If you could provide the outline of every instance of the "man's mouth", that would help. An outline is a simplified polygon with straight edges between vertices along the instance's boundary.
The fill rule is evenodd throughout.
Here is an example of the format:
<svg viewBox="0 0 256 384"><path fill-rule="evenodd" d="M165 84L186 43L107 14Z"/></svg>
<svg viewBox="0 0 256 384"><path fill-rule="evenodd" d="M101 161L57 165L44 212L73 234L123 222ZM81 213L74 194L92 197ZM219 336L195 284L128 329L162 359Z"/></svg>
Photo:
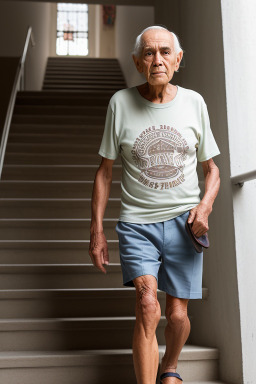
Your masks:
<svg viewBox="0 0 256 384"><path fill-rule="evenodd" d="M167 73L162 71L160 72L155 72L151 73L154 75L159 74L163 74Z"/></svg>

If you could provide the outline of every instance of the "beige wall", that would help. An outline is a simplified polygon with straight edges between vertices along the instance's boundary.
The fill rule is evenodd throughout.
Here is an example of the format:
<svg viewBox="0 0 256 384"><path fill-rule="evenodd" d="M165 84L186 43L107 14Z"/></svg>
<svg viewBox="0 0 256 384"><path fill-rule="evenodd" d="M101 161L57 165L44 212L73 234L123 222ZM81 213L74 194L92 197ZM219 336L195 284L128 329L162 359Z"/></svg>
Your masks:
<svg viewBox="0 0 256 384"><path fill-rule="evenodd" d="M115 41L116 31L116 25L112 26L104 26L102 21L103 17L103 13L102 8L101 6L97 6L95 7L100 7L100 11L98 13L100 17L98 21L98 23L100 30L100 57L105 58L111 58L116 57Z"/></svg>
<svg viewBox="0 0 256 384"><path fill-rule="evenodd" d="M35 48L29 48L25 68L25 86L27 90L41 90L46 64L46 61L49 54L50 44L50 35L49 31L50 25L50 7L49 3L42 3L6 1L0 1L0 52L1 56L21 56L23 50L28 27L32 25L34 37L36 44Z"/></svg>
<svg viewBox="0 0 256 384"><path fill-rule="evenodd" d="M118 58L122 68L128 87L129 87L143 83L145 81L143 77L137 71L133 62L131 53L133 49L134 43L137 35L145 28L153 24L154 24L154 7L126 6L117 6L116 39L116 54Z"/></svg>
<svg viewBox="0 0 256 384"><path fill-rule="evenodd" d="M213 133L220 149L221 155L215 157L214 160L220 170L221 186L219 194L214 204L213 211L209 218L209 228L210 248L204 252L204 264L203 285L209 289L209 296L207 301L195 300L189 300L190 313L193 317L189 341L198 345L213 346L218 347L220 352L220 373L222 382L241 383L242 370L240 322L237 277L235 239L234 234L232 192L230 180L230 164L227 119L225 81L220 0L195 0L191 2L186 0L172 1L163 0L156 3L156 22L164 24L179 34L182 46L185 50L185 68L181 70L182 86L199 92L204 98L208 107Z"/></svg>

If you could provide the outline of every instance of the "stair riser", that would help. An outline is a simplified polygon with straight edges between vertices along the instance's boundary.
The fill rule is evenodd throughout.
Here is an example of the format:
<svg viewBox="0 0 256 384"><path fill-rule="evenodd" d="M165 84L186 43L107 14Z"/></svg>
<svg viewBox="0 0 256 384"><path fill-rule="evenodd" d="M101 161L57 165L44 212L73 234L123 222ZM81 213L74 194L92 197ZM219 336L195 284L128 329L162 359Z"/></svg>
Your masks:
<svg viewBox="0 0 256 384"><path fill-rule="evenodd" d="M91 82L96 82L103 81L112 82L110 81L116 82L120 82L124 83L124 79L121 73L116 72L112 72L111 75L102 73L100 75L95 72L90 72L89 75L87 71L84 71L80 70L73 73L74 72L68 70L66 71L63 70L58 73L57 73L53 71L47 71L45 75L44 81L53 80L81 80L79 79L85 80Z"/></svg>
<svg viewBox="0 0 256 384"><path fill-rule="evenodd" d="M78 153L72 154L61 153L55 154L45 154L47 153L42 154L32 153L29 154L22 151L22 148L19 153L6 152L5 157L5 164L16 164L18 163L23 164L52 165L50 164L57 165L65 164L72 165L79 165L83 164L92 165L99 165L102 158L97 154L76 154ZM121 164L121 160L120 156L115 160L115 164Z"/></svg>
<svg viewBox="0 0 256 384"><path fill-rule="evenodd" d="M91 79L87 77L84 78L81 74L81 76L73 77L65 76L50 78L49 77L45 78L44 82L44 86L56 84L61 85L67 84L68 85L83 85L87 86L89 85L93 86L98 85L103 87L106 86L114 86L125 87L125 83L123 79L117 79L113 78L107 79L107 76L104 80L103 78L99 79Z"/></svg>
<svg viewBox="0 0 256 384"><path fill-rule="evenodd" d="M106 107L99 107L85 106L87 105L81 106L72 106L74 107L66 106L60 106L56 105L48 106L22 106L16 105L14 111L14 116L21 115L43 115L41 116L48 115L65 115L70 116L75 115L96 116L106 116Z"/></svg>
<svg viewBox="0 0 256 384"><path fill-rule="evenodd" d="M77 134L67 135L62 134L58 135L48 135L44 134L40 135L36 134L19 134L17 135L10 135L8 142L8 146L11 145L11 149L15 145L20 147L22 143L23 144L29 146L32 144L40 147L40 143L43 149L47 145L52 149L53 146L65 146L76 147L81 145L89 148L91 147L95 150L99 149L101 142L102 136L95 137L90 141L90 135L81 135Z"/></svg>
<svg viewBox="0 0 256 384"><path fill-rule="evenodd" d="M66 90L64 91L73 90L79 90L84 91L95 90L102 91L106 90L117 91L124 88L117 85L92 85L74 85L66 84L68 85L62 84L53 84L51 85L43 86L43 90L51 90L49 89L58 90Z"/></svg>
<svg viewBox="0 0 256 384"><path fill-rule="evenodd" d="M94 181L98 167L85 168L81 167L77 168L71 167L63 167L59 168L49 167L42 168L30 167L14 167L4 167L3 170L1 179L4 180L54 180L59 181L63 180L90 181ZM112 180L121 180L121 168L113 168L112 176Z"/></svg>
<svg viewBox="0 0 256 384"><path fill-rule="evenodd" d="M21 273L5 274L1 274L0 279L0 289L61 289L84 288L121 288L123 284L121 272L115 273L108 272L105 274L95 268L95 273L57 273L48 274L44 273L38 274L34 272L30 274Z"/></svg>
<svg viewBox="0 0 256 384"><path fill-rule="evenodd" d="M102 137L104 130L104 125L96 126L95 125L91 126L86 126L82 125L82 126L75 125L71 126L55 125L38 125L34 124L34 125L13 124L9 135L8 142L16 135L19 135L20 138L27 135L32 136L43 135L47 135L51 137L58 136L61 138L69 135L71 138L76 135L81 135L92 142Z"/></svg>
<svg viewBox="0 0 256 384"><path fill-rule="evenodd" d="M133 366L132 357L129 364L125 363L123 364L117 363L116 367L111 364L107 365L94 364L92 367L91 365L67 367L55 367L57 366L49 367L21 368L0 369L0 382L8 384L46 384L46 377L47 379L47 384L55 384L59 383L64 384L83 384L87 383L100 384L120 384L120 378L122 378L122 384L136 384L136 380Z"/></svg>
<svg viewBox="0 0 256 384"><path fill-rule="evenodd" d="M100 92L96 90L92 91L78 92L74 91L70 92L69 91L65 92L60 92L57 90L45 91L39 90L41 91L18 91L17 96L19 98L20 98L24 99L34 97L32 98L38 99L42 99L40 98L46 99L50 98L55 97L59 99L74 98L90 98L90 96L94 97L98 97L101 98L106 97L112 94L112 90L101 92Z"/></svg>
<svg viewBox="0 0 256 384"><path fill-rule="evenodd" d="M5 221L0 221L0 240L71 240L90 240L90 221L86 222L75 222L39 221L30 221L26 222L16 221L11 222ZM107 239L116 240L118 239L116 231L114 230L117 220L112 223L104 223L104 232Z"/></svg>
<svg viewBox="0 0 256 384"><path fill-rule="evenodd" d="M28 368L0 369L0 382L11 384L19 384L23 383L30 384L45 384L45 379L47 376L47 384L54 384L58 383L65 384L83 384L87 383L100 384L119 384L121 379L123 384L136 384L136 380L133 363L132 355L123 359L117 356L109 361L105 359L104 363L93 364L84 362L82 366L67 366L69 361L64 365L60 367L56 366L48 367L37 367L32 369ZM203 384L217 384L216 372L213 376L214 371L218 372L218 365L215 360L197 361L179 361L179 372L185 383L191 384L192 377L196 376L195 383L200 382Z"/></svg>
<svg viewBox="0 0 256 384"><path fill-rule="evenodd" d="M66 143L55 143L57 144L51 143L8 143L7 148L8 152L17 153L26 151L25 152L30 154L37 153L46 153L50 154L59 153L66 153L70 154L81 153L93 154L97 155L100 147L100 143L93 146L85 140L77 144L71 143L73 144L68 145L68 140L66 140Z"/></svg>
<svg viewBox="0 0 256 384"><path fill-rule="evenodd" d="M89 242L83 244L80 248L76 248L77 244L71 243L68 248L67 244L59 244L59 248L53 248L52 243L32 243L31 249L26 242L15 243L18 248L7 247L5 242L0 244L0 264L72 264L91 263L91 259L88 253ZM118 243L114 243L108 242L108 246L109 258L111 263L119 263L120 261Z"/></svg>
<svg viewBox="0 0 256 384"><path fill-rule="evenodd" d="M118 75L122 74L122 73L119 66L113 63L108 64L110 65L103 64L101 65L91 64L93 65L77 64L70 64L72 65L67 64L63 65L57 64L52 64L48 66L47 67L47 73L57 73L59 74L63 72L75 73L78 71L83 72L89 74L92 72L92 74L96 74L99 73L107 76L108 73L111 77L112 74L118 74Z"/></svg>
<svg viewBox="0 0 256 384"><path fill-rule="evenodd" d="M61 106L59 105L76 106L93 106L97 105L99 107L107 107L108 104L111 97L114 92L110 93L105 96L101 96L99 91L99 95L88 95L88 97L84 96L79 96L81 97L76 96L70 97L71 96L61 97L56 95L55 98L53 95L48 97L44 96L23 96L17 97L15 106L23 106L21 105L30 106L34 106L36 105L41 106L45 105L46 106L56 105Z"/></svg>
<svg viewBox="0 0 256 384"><path fill-rule="evenodd" d="M52 115L54 116L48 115L49 116L39 115L14 115L12 119L12 123L19 124L35 124L33 123L40 124L87 124L85 125L91 124L95 124L99 125L100 124L104 124L105 120L105 116L72 116L68 115L64 116L60 115L61 116Z"/></svg>
<svg viewBox="0 0 256 384"><path fill-rule="evenodd" d="M24 201L20 200L14 201L2 200L0 203L1 218L13 218L52 218L58 219L59 218L82 219L91 217L91 200L83 201L54 200L52 201ZM113 201L109 200L105 211L104 218L118 218L120 211L120 201Z"/></svg>
<svg viewBox="0 0 256 384"><path fill-rule="evenodd" d="M102 297L90 299L89 297L83 299L75 298L71 299L67 298L59 299L50 298L46 299L28 299L0 300L0 319L9 318L17 319L28 318L54 318L77 317L106 317L135 316L135 292L133 292L133 297L115 298L116 297L108 298ZM162 311L162 315L164 316L164 311L165 299L163 295L158 300L160 303Z"/></svg>
<svg viewBox="0 0 256 384"><path fill-rule="evenodd" d="M92 194L93 183L87 183L83 182L75 183L64 183L60 182L58 183L52 182L48 183L40 182L36 182L32 183L28 182L11 182L5 181L0 186L0 199L5 197L10 198L34 198L32 197L39 198L91 198ZM121 183L112 183L110 194L110 197L116 198L120 198L121 190Z"/></svg>
<svg viewBox="0 0 256 384"><path fill-rule="evenodd" d="M59 327L59 325L57 330L41 330L39 324L37 330L20 330L8 332L4 331L0 332L0 350L3 351L9 350L16 351L39 351L70 350L76 350L80 349L84 350L93 349L109 349L130 348L132 344L133 330L135 321L125 321L125 325L120 323L120 329L118 323L114 329L112 325L109 329L105 322L93 325L93 327L80 328L80 324L75 322L74 323L73 328L69 325L67 330ZM159 324L156 332L158 341L161 345L165 342L164 335L164 327L165 321Z"/></svg>

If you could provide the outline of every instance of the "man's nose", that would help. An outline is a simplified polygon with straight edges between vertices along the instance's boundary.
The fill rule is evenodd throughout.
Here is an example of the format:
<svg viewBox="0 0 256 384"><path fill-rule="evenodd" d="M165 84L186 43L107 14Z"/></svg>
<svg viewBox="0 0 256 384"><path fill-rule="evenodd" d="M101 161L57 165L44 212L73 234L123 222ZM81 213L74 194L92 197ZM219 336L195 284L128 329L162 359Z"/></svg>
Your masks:
<svg viewBox="0 0 256 384"><path fill-rule="evenodd" d="M156 52L155 57L154 55L154 60L153 64L156 66L162 65L162 60L161 56L159 52Z"/></svg>

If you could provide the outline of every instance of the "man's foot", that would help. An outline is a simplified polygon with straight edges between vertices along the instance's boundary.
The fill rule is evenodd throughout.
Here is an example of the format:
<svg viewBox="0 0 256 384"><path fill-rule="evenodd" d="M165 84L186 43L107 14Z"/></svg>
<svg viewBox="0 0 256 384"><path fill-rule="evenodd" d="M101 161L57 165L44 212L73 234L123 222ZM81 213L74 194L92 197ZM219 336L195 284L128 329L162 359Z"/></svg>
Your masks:
<svg viewBox="0 0 256 384"><path fill-rule="evenodd" d="M160 375L160 384L181 384L182 380L182 379L178 373L174 370L170 371L163 371ZM170 373L170 375L168 375L166 374ZM172 377L171 375L172 373L173 375Z"/></svg>

